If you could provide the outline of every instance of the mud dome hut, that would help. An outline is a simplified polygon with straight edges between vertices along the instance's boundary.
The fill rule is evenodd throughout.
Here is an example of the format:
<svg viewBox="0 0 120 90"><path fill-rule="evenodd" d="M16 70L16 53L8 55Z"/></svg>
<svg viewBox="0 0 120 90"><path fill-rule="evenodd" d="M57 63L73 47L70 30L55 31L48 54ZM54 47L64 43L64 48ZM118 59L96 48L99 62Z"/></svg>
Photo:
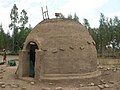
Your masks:
<svg viewBox="0 0 120 90"><path fill-rule="evenodd" d="M45 79L52 79L50 80L58 79L85 78L89 78L98 76L100 73L97 69L97 55L95 45L95 43L89 33L87 29L80 23L78 21L65 19L47 19L49 20L44 20L35 26L28 36L27 35L26 41L25 41L23 50L20 51L19 56L19 65L18 74L19 78L28 77L32 77L38 80Z"/></svg>

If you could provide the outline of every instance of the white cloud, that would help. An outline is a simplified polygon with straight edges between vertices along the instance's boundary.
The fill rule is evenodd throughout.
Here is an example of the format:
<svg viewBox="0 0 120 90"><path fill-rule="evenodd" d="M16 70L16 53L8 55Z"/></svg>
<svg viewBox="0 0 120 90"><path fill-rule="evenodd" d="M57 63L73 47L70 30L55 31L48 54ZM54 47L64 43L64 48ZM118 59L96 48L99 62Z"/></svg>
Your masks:
<svg viewBox="0 0 120 90"><path fill-rule="evenodd" d="M116 16L120 16L120 12L113 12L111 13L107 13L106 17L113 18ZM120 18L119 17L119 19L120 19Z"/></svg>
<svg viewBox="0 0 120 90"><path fill-rule="evenodd" d="M67 17L68 14L72 14L72 16L75 12L76 13L80 19L81 24L83 20L83 18L84 18L88 19L89 23L93 25L90 25L93 27L97 24L95 23L99 23L99 19L100 13L97 12L97 9L102 7L104 5L110 1L108 0L0 0L0 2L3 2L1 3L0 4L0 22L2 22L4 30L5 28L7 32L8 28L9 30L8 26L10 23L10 15L9 17L12 8L14 3L15 4L16 4L19 10L17 11L21 12L22 9L25 9L27 11L29 19L29 25L30 23L33 27L42 20L42 13L41 8L42 6L45 10L46 5L48 6L49 14L50 18L56 17L54 15L55 12L60 12L62 13ZM109 13L110 17L114 15L115 17L115 15L119 15L120 17L120 13L118 12L114 12L116 13Z"/></svg>
<svg viewBox="0 0 120 90"><path fill-rule="evenodd" d="M81 23L83 23L83 18L89 19L88 20L91 25L92 22L92 25L90 26L95 27L95 25L98 26L99 20L99 14L100 14L99 12L96 16L96 12L99 7L101 7L106 4L109 0L69 0L69 3L68 3L60 8L59 9L58 11L62 13L67 17L68 14L72 14L72 16L75 12L77 14L79 18Z"/></svg>
<svg viewBox="0 0 120 90"><path fill-rule="evenodd" d="M108 2L108 0L78 0L80 1L76 0L69 0L69 2L64 6L59 9L59 11L64 12L62 13L68 14L74 12L80 13L80 15L86 15L87 13L94 12L94 10Z"/></svg>

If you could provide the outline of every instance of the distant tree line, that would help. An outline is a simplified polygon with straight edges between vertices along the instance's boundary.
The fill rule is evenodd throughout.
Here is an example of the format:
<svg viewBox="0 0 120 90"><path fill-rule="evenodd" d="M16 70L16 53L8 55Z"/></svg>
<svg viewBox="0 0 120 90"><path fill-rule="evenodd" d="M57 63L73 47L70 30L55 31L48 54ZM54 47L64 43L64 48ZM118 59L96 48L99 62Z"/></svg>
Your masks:
<svg viewBox="0 0 120 90"><path fill-rule="evenodd" d="M91 28L89 23L87 19L84 19L84 25L88 30L91 35L96 43L96 47L98 55L98 56L102 56L107 57L105 56L110 57L120 57L120 21L118 17L116 15L113 19L111 18L105 17L103 13L100 14L99 27L97 28Z"/></svg>
<svg viewBox="0 0 120 90"><path fill-rule="evenodd" d="M59 18L66 19L64 18L68 19L72 19L78 21L79 21L79 18L75 12L73 17L70 13L67 18L61 13L60 14Z"/></svg>
<svg viewBox="0 0 120 90"><path fill-rule="evenodd" d="M96 49L99 57L100 56L118 57L120 56L120 21L118 17L116 16L113 18L111 18L105 17L103 13L100 14L99 27L97 28L91 28L88 20L84 18L83 21L84 21L83 25L87 28L90 34L96 43ZM12 9L11 10L10 16L11 22L9 25L10 30L12 30L12 34L11 36L9 32L7 33L5 33L3 28L1 23L0 26L0 52L4 48L9 51L15 53L16 53L21 49L23 48L23 44L27 36L32 29L31 25L30 24L27 28L28 21L29 17L28 19L27 12L23 9L19 14L16 4L14 4ZM75 12L73 16L70 13L67 17L67 19L73 19L79 21L79 18ZM65 18L65 17L62 13L61 16L58 18Z"/></svg>
<svg viewBox="0 0 120 90"><path fill-rule="evenodd" d="M29 33L32 29L31 25L30 24L27 28L26 25L28 23L28 19L27 12L23 9L20 13L20 15L19 15L17 6L15 5L17 4L14 4L12 9L11 10L10 16L11 22L9 25L10 30L12 30L12 35L10 35L9 31L7 34L5 33L1 23L0 28L0 51L2 51L2 49L6 49L8 51L12 52L13 54L18 53L19 50L23 48L23 44L25 40L25 39Z"/></svg>

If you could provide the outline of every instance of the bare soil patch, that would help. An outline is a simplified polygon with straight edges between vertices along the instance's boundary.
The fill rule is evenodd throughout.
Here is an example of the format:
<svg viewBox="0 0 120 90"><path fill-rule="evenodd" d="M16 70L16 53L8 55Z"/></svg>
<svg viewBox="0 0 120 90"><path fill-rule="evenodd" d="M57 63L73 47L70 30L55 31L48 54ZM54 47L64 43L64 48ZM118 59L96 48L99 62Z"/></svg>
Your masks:
<svg viewBox="0 0 120 90"><path fill-rule="evenodd" d="M22 80L18 79L16 75L15 76L15 72L17 68L19 62L17 61L18 57L19 56L9 56L8 55L7 60L12 60L12 59L16 60L17 66L7 66L6 64L2 65L0 65L0 90L120 90L120 67L119 67L120 65L104 65L98 66L98 68L102 73L102 75L96 78L87 79L79 80L61 80L57 81L47 80L42 81L44 80L37 82L33 80L35 79L27 80ZM0 60L2 57L3 56L0 56Z"/></svg>

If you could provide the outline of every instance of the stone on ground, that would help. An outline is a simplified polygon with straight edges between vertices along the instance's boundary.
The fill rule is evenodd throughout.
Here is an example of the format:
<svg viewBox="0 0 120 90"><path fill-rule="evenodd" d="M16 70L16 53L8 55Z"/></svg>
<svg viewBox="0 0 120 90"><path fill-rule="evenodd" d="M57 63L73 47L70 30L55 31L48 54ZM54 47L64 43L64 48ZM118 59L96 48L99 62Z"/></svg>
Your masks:
<svg viewBox="0 0 120 90"><path fill-rule="evenodd" d="M99 85L97 86L101 89L104 89L104 86L103 85Z"/></svg>
<svg viewBox="0 0 120 90"><path fill-rule="evenodd" d="M93 86L96 84L92 83L89 85Z"/></svg>
<svg viewBox="0 0 120 90"><path fill-rule="evenodd" d="M50 88L44 87L40 90L50 90Z"/></svg>
<svg viewBox="0 0 120 90"><path fill-rule="evenodd" d="M0 88L5 88L7 86L4 84L0 86L2 87Z"/></svg>
<svg viewBox="0 0 120 90"><path fill-rule="evenodd" d="M53 90L63 90L63 88L61 87L57 87Z"/></svg>
<svg viewBox="0 0 120 90"><path fill-rule="evenodd" d="M110 86L107 84L104 85L105 88L109 88Z"/></svg>
<svg viewBox="0 0 120 90"><path fill-rule="evenodd" d="M32 82L29 83L32 85L34 85L36 83L32 81Z"/></svg>
<svg viewBox="0 0 120 90"><path fill-rule="evenodd" d="M5 82L0 82L0 86L5 84Z"/></svg>
<svg viewBox="0 0 120 90"><path fill-rule="evenodd" d="M11 84L11 87L14 88L18 88L20 86L17 84Z"/></svg>

